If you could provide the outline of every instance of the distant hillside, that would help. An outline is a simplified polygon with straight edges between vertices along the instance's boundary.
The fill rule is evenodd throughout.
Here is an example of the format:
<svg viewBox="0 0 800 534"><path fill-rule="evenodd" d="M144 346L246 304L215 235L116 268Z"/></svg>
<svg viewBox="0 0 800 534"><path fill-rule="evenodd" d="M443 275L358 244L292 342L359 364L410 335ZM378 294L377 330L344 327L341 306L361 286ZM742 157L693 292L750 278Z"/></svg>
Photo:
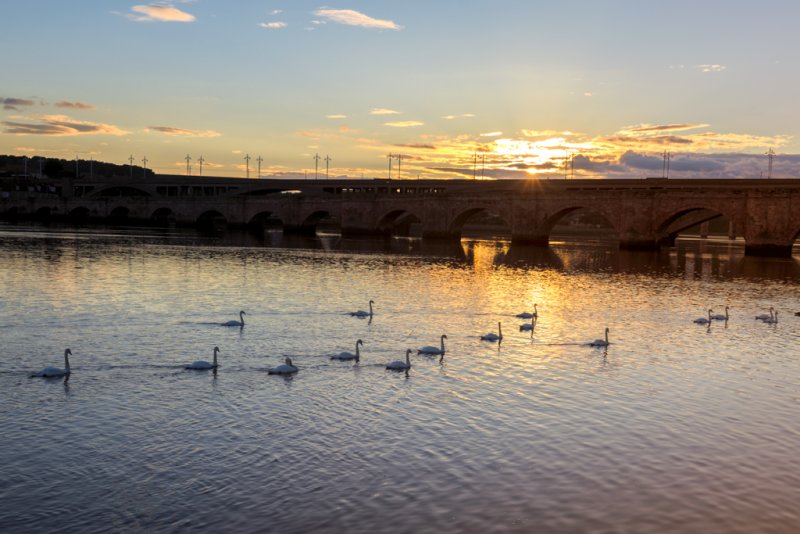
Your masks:
<svg viewBox="0 0 800 534"><path fill-rule="evenodd" d="M56 158L46 158L38 156L31 157L10 155L0 155L0 177L25 177L25 162L27 158L27 176L33 178L39 178L40 162L43 176L52 179L76 176L76 161ZM98 177L108 178L119 177L129 177L131 173L131 165L122 165L98 161L92 161L79 159L77 163L77 176L81 178ZM133 176L153 176L154 172L150 169L144 169L140 166L133 165Z"/></svg>

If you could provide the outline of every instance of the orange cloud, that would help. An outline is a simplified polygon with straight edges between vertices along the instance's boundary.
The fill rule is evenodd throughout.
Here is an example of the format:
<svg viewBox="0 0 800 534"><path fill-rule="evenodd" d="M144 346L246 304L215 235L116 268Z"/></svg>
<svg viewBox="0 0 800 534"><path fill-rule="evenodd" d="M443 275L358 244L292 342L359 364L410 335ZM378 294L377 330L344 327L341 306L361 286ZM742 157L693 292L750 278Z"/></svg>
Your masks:
<svg viewBox="0 0 800 534"><path fill-rule="evenodd" d="M37 115L29 118L38 122L3 121L2 123L5 127L4 133L19 135L44 135L59 136L92 135L104 134L109 135L124 135L129 133L113 125L84 121L75 120L63 115Z"/></svg>
<svg viewBox="0 0 800 534"><path fill-rule="evenodd" d="M134 5L131 9L134 13L129 14L128 18L137 22L148 22L152 21L165 22L193 22L197 19L192 15L170 5L149 4L147 5Z"/></svg>
<svg viewBox="0 0 800 534"><path fill-rule="evenodd" d="M424 125L424 122L416 121L396 121L392 122L383 123L387 126L399 128L405 128L416 127Z"/></svg>
<svg viewBox="0 0 800 534"><path fill-rule="evenodd" d="M163 126L152 126L148 127L148 131L151 130L169 135L178 136L190 137L209 138L218 137L222 135L221 133L213 130L198 131L180 128Z"/></svg>
<svg viewBox="0 0 800 534"><path fill-rule="evenodd" d="M313 14L336 23L347 25L378 29L384 29L399 30L403 28L391 20L386 20L376 19L354 10L344 9L345 10L329 9L317 9Z"/></svg>

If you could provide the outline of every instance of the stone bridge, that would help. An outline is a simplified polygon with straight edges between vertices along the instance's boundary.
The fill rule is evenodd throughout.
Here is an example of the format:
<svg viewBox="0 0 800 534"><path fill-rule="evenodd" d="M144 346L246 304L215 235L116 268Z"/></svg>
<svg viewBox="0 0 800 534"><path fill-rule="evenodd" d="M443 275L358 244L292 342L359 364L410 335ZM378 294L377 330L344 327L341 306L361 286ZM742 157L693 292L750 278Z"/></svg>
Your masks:
<svg viewBox="0 0 800 534"><path fill-rule="evenodd" d="M0 217L55 217L125 223L196 225L218 228L228 225L262 228L281 227L286 231L313 232L320 221L336 222L344 235L386 235L416 224L424 238L459 239L465 223L476 214L487 213L501 217L510 227L513 243L547 245L553 227L574 210L585 209L604 217L615 230L621 247L650 249L673 243L676 235L688 227L719 217L727 217L736 236L744 237L746 254L757 255L791 256L792 246L800 233L800 179L721 179L535 180L309 180L206 178L160 175L141 181L111 180L104 181L76 180L39 187L26 187L3 191L0 197Z"/></svg>

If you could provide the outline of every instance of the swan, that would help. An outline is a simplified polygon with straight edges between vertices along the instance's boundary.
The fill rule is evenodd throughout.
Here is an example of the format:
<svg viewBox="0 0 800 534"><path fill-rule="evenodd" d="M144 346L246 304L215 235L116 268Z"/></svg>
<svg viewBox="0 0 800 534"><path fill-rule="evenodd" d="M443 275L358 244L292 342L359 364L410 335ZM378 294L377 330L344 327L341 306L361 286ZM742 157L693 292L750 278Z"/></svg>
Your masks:
<svg viewBox="0 0 800 534"><path fill-rule="evenodd" d="M729 315L728 310L729 312L729 306L725 306L725 313L724 315L720 314L716 314L711 316L712 321L713 320L719 320L728 321L729 319Z"/></svg>
<svg viewBox="0 0 800 534"><path fill-rule="evenodd" d="M238 321L232 320L221 324L221 326L232 327L243 327L245 324L243 316L247 313L244 311L240 311L239 314L240 318L240 321Z"/></svg>
<svg viewBox="0 0 800 534"><path fill-rule="evenodd" d="M391 370L407 370L411 368L410 359L410 355L412 351L411 349L407 349L405 362L400 360L391 362L386 365L386 369Z"/></svg>
<svg viewBox="0 0 800 534"><path fill-rule="evenodd" d="M769 324L777 324L778 322L778 311L774 311L773 317L772 318L763 320L764 323Z"/></svg>
<svg viewBox="0 0 800 534"><path fill-rule="evenodd" d="M709 308L708 313L708 318L702 317L694 320L692 321L696 324L710 324L712 320L712 314L713 310Z"/></svg>
<svg viewBox="0 0 800 534"><path fill-rule="evenodd" d="M498 322L498 334L492 333L488 333L481 336L480 337L481 340L494 342L495 341L501 341L503 338L501 326L501 322Z"/></svg>
<svg viewBox="0 0 800 534"><path fill-rule="evenodd" d="M533 313L525 312L520 313L516 315L517 318L528 319L534 318L538 318L538 315L537 304L534 304L534 311Z"/></svg>
<svg viewBox="0 0 800 534"><path fill-rule="evenodd" d="M370 299L369 303L369 307L370 311L368 312L361 310L359 310L355 312L349 312L350 315L354 317L362 318L371 317L373 316L373 307L374 301Z"/></svg>
<svg viewBox="0 0 800 534"><path fill-rule="evenodd" d="M347 361L354 360L359 363L360 358L359 345L363 345L363 341L359 338L356 343L355 354L347 351L342 352L337 355L333 355L329 358L332 360Z"/></svg>
<svg viewBox="0 0 800 534"><path fill-rule="evenodd" d="M758 320L767 321L773 319L774 309L775 308L771 307L769 309L769 314L762 314L755 316L755 319Z"/></svg>
<svg viewBox="0 0 800 534"><path fill-rule="evenodd" d="M533 331L535 327L536 319L537 321L535 314L532 318L531 316L531 322L522 324L519 326L520 331Z"/></svg>
<svg viewBox="0 0 800 534"><path fill-rule="evenodd" d="M216 369L218 366L217 355L220 350L219 348L215 346L213 352L213 364L206 361L196 361L186 366L185 369L196 370L203 370Z"/></svg>
<svg viewBox="0 0 800 534"><path fill-rule="evenodd" d="M65 367L64 369L53 367L47 367L40 371L29 376L34 377L54 378L58 377L69 376L71 372L70 367L68 356L72 354L70 349L68 347L64 353Z"/></svg>
<svg viewBox="0 0 800 534"><path fill-rule="evenodd" d="M609 328L605 328L605 339L597 339L592 342L591 342L587 345L594 347L606 347L611 344L610 343L608 339L608 335L610 331L610 329Z"/></svg>
<svg viewBox="0 0 800 534"><path fill-rule="evenodd" d="M442 335L440 339L441 341L441 347L439 348L432 346L426 346L418 349L417 353L427 355L445 355L445 349L444 340L447 339L447 335Z"/></svg>
<svg viewBox="0 0 800 534"><path fill-rule="evenodd" d="M277 366L268 370L268 374L277 374L286 375L295 373L299 371L297 367L292 364L292 359L286 356L284 364Z"/></svg>

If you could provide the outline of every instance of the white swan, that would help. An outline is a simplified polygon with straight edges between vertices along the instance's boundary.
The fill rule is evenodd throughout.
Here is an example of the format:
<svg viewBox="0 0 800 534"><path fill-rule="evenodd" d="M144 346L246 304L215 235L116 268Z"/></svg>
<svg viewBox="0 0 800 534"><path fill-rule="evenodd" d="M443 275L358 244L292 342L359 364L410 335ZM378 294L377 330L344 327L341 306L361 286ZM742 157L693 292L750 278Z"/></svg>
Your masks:
<svg viewBox="0 0 800 534"><path fill-rule="evenodd" d="M778 322L778 312L779 311L775 310L772 318L763 320L764 323L769 324L777 324Z"/></svg>
<svg viewBox="0 0 800 534"><path fill-rule="evenodd" d="M525 312L520 313L516 315L517 318L528 319L534 318L538 318L538 315L537 304L534 304L534 311L533 313Z"/></svg>
<svg viewBox="0 0 800 534"><path fill-rule="evenodd" d="M268 370L268 374L277 374L286 375L295 373L299 371L297 367L292 364L292 359L286 356L284 364L277 366Z"/></svg>
<svg viewBox="0 0 800 534"><path fill-rule="evenodd" d="M374 301L370 299L369 304L369 312L363 311L364 310L359 310L355 312L349 312L350 316L361 318L372 317L373 315L373 307Z"/></svg>
<svg viewBox="0 0 800 534"><path fill-rule="evenodd" d="M196 370L203 370L216 369L218 366L217 355L220 350L219 348L215 346L213 354L213 364L206 361L196 361L186 366L185 369Z"/></svg>
<svg viewBox="0 0 800 534"><path fill-rule="evenodd" d="M698 318L692 321L696 324L710 324L712 320L712 314L713 310L709 308L708 313L708 318L704 317Z"/></svg>
<svg viewBox="0 0 800 534"><path fill-rule="evenodd" d="M359 338L356 343L355 354L347 351L342 352L337 355L333 355L329 358L332 360L347 361L354 360L359 363L360 358L359 345L363 345L363 341Z"/></svg>
<svg viewBox="0 0 800 534"><path fill-rule="evenodd" d="M494 342L495 341L501 341L503 338L502 333L501 324L502 323L498 322L498 334L492 333L488 333L481 336L480 337L481 340Z"/></svg>
<svg viewBox="0 0 800 534"><path fill-rule="evenodd" d="M68 356L72 354L70 349L68 347L64 353L65 367L64 369L53 367L47 367L40 371L29 376L36 377L53 378L67 376L71 373L69 361Z"/></svg>
<svg viewBox="0 0 800 534"><path fill-rule="evenodd" d="M432 355L445 355L445 349L444 340L447 339L447 335L441 335L440 342L441 340L441 347L439 348L432 346L425 346L417 350L417 354Z"/></svg>
<svg viewBox="0 0 800 534"><path fill-rule="evenodd" d="M232 327L243 327L245 324L243 316L247 313L245 311L241 311L239 312L240 320L238 321L232 320L221 324L221 326Z"/></svg>
<svg viewBox="0 0 800 534"><path fill-rule="evenodd" d="M537 316L533 315L535 316L531 317L531 322L522 324L519 326L520 331L533 331L535 327L536 319L537 321Z"/></svg>
<svg viewBox="0 0 800 534"><path fill-rule="evenodd" d="M407 370L411 368L410 359L410 355L412 351L411 349L407 349L405 362L400 360L391 362L386 365L386 369L391 370Z"/></svg>
<svg viewBox="0 0 800 534"><path fill-rule="evenodd" d="M728 321L729 319L729 306L725 306L725 314L716 314L711 316L712 321L713 320L719 320Z"/></svg>
<svg viewBox="0 0 800 534"><path fill-rule="evenodd" d="M611 344L610 343L608 339L608 335L610 331L610 329L609 328L605 328L605 339L597 339L592 342L588 343L589 346L596 347L606 347Z"/></svg>
<svg viewBox="0 0 800 534"><path fill-rule="evenodd" d="M765 321L770 320L773 318L774 314L774 308L770 306L769 310L769 314L762 314L755 316L755 319Z"/></svg>

